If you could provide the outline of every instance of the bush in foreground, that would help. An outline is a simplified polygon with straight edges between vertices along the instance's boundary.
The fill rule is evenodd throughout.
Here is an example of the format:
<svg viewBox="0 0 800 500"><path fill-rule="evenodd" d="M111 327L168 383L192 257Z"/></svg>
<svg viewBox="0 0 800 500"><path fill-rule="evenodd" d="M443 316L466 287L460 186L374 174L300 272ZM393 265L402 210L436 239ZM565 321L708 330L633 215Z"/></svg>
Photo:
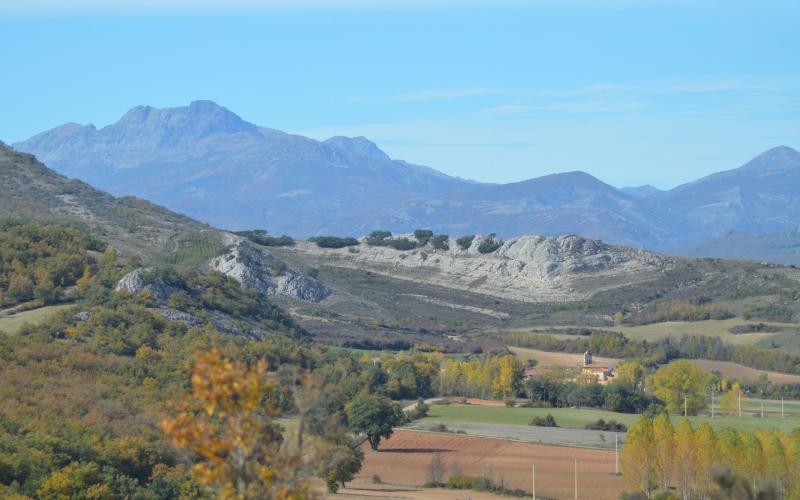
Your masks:
<svg viewBox="0 0 800 500"><path fill-rule="evenodd" d="M532 419L529 425L533 426L552 427L559 427L556 422L554 418L551 414L547 414L545 417L537 416Z"/></svg>

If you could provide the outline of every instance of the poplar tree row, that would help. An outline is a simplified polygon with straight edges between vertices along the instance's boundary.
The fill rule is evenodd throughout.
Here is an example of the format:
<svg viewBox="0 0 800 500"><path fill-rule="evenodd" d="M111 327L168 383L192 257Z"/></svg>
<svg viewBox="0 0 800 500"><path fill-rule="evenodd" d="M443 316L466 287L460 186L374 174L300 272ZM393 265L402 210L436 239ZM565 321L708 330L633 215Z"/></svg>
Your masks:
<svg viewBox="0 0 800 500"><path fill-rule="evenodd" d="M629 429L621 457L623 477L628 487L649 497L655 492L674 488L679 496L685 500L692 498L705 498L719 491L720 485L712 479L722 471L728 471L729 476L742 483L753 492L768 485L784 498L800 498L800 428L788 435L776 430L761 430L751 433L728 429L717 432L706 422L695 428L684 418L675 427L665 413L653 419L642 417Z"/></svg>

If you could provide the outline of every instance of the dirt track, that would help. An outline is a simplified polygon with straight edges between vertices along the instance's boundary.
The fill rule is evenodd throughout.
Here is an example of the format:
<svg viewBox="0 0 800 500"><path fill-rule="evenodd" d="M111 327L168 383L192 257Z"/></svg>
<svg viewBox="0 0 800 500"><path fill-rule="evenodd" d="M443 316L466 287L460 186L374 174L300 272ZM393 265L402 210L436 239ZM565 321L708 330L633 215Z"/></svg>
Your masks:
<svg viewBox="0 0 800 500"><path fill-rule="evenodd" d="M365 447L366 459L359 477L364 482L377 473L385 483L418 486L428 482L428 468L435 454L439 451L449 476L455 461L461 473L476 476L483 474L490 476L497 482L503 481L507 488L531 491L531 465L536 464L537 482L537 496L553 498L573 498L573 477L574 459L578 458L578 486L579 498L594 499L615 499L624 487L620 476L613 476L614 466L614 452L530 444L452 434L422 433L398 429L391 439L381 443L381 451L375 452ZM458 492L454 491L452 498L458 497Z"/></svg>

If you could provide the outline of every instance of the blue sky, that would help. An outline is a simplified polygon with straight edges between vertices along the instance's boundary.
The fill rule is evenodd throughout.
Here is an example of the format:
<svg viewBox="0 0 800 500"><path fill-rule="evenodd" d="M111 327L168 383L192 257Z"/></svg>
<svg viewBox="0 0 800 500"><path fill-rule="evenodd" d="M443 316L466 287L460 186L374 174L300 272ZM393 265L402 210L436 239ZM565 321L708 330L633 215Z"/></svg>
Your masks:
<svg viewBox="0 0 800 500"><path fill-rule="evenodd" d="M14 142L68 121L107 126L134 105L179 106L196 99L212 99L255 123L322 139L332 135L365 135L391 155L464 177L493 182L509 182L565 170L584 170L616 186L650 183L665 189L718 170L736 167L763 150L782 144L800 149L800 3L784 1L527 1L370 1L170 0L73 0L68 10L57 0L0 0L0 50L4 71L0 78L0 141Z"/></svg>

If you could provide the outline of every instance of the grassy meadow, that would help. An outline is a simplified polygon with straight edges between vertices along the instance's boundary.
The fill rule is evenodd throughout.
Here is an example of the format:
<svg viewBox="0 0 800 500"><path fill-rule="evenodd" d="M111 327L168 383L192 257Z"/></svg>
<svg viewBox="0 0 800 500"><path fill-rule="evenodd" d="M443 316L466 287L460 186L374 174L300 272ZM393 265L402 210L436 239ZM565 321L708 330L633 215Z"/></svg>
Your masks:
<svg viewBox="0 0 800 500"><path fill-rule="evenodd" d="M490 406L452 404L448 405L432 405L428 416L424 421L432 424L453 422L519 425L528 425L532 418L549 414L553 416L560 427L578 428L583 429L587 423L594 422L599 419L614 420L629 426L638 419L640 415L618 413L593 409L559 408L513 408ZM716 417L712 419L708 416L694 416L688 418L694 426L707 422L717 431L727 428L750 432L755 430L775 428L787 433L800 426L800 417L796 412L793 416L766 418L751 416L738 417L734 416ZM674 421L683 417L673 416ZM792 405L800 405L797 401Z"/></svg>
<svg viewBox="0 0 800 500"><path fill-rule="evenodd" d="M35 324L45 320L57 312L71 306L71 304L63 304L61 305L54 305L17 313L12 315L0 315L0 332L8 334L16 334L22 327L25 323Z"/></svg>
<svg viewBox="0 0 800 500"><path fill-rule="evenodd" d="M719 338L729 343L737 345L752 345L776 335L776 333L749 333L735 334L730 332L730 328L759 323L778 327L794 329L798 327L798 324L770 322L750 321L737 317L723 320L709 320L689 322L681 321L673 321L634 326L616 326L611 329L621 332L631 339L653 341L663 338L685 334L694 335L700 335Z"/></svg>

